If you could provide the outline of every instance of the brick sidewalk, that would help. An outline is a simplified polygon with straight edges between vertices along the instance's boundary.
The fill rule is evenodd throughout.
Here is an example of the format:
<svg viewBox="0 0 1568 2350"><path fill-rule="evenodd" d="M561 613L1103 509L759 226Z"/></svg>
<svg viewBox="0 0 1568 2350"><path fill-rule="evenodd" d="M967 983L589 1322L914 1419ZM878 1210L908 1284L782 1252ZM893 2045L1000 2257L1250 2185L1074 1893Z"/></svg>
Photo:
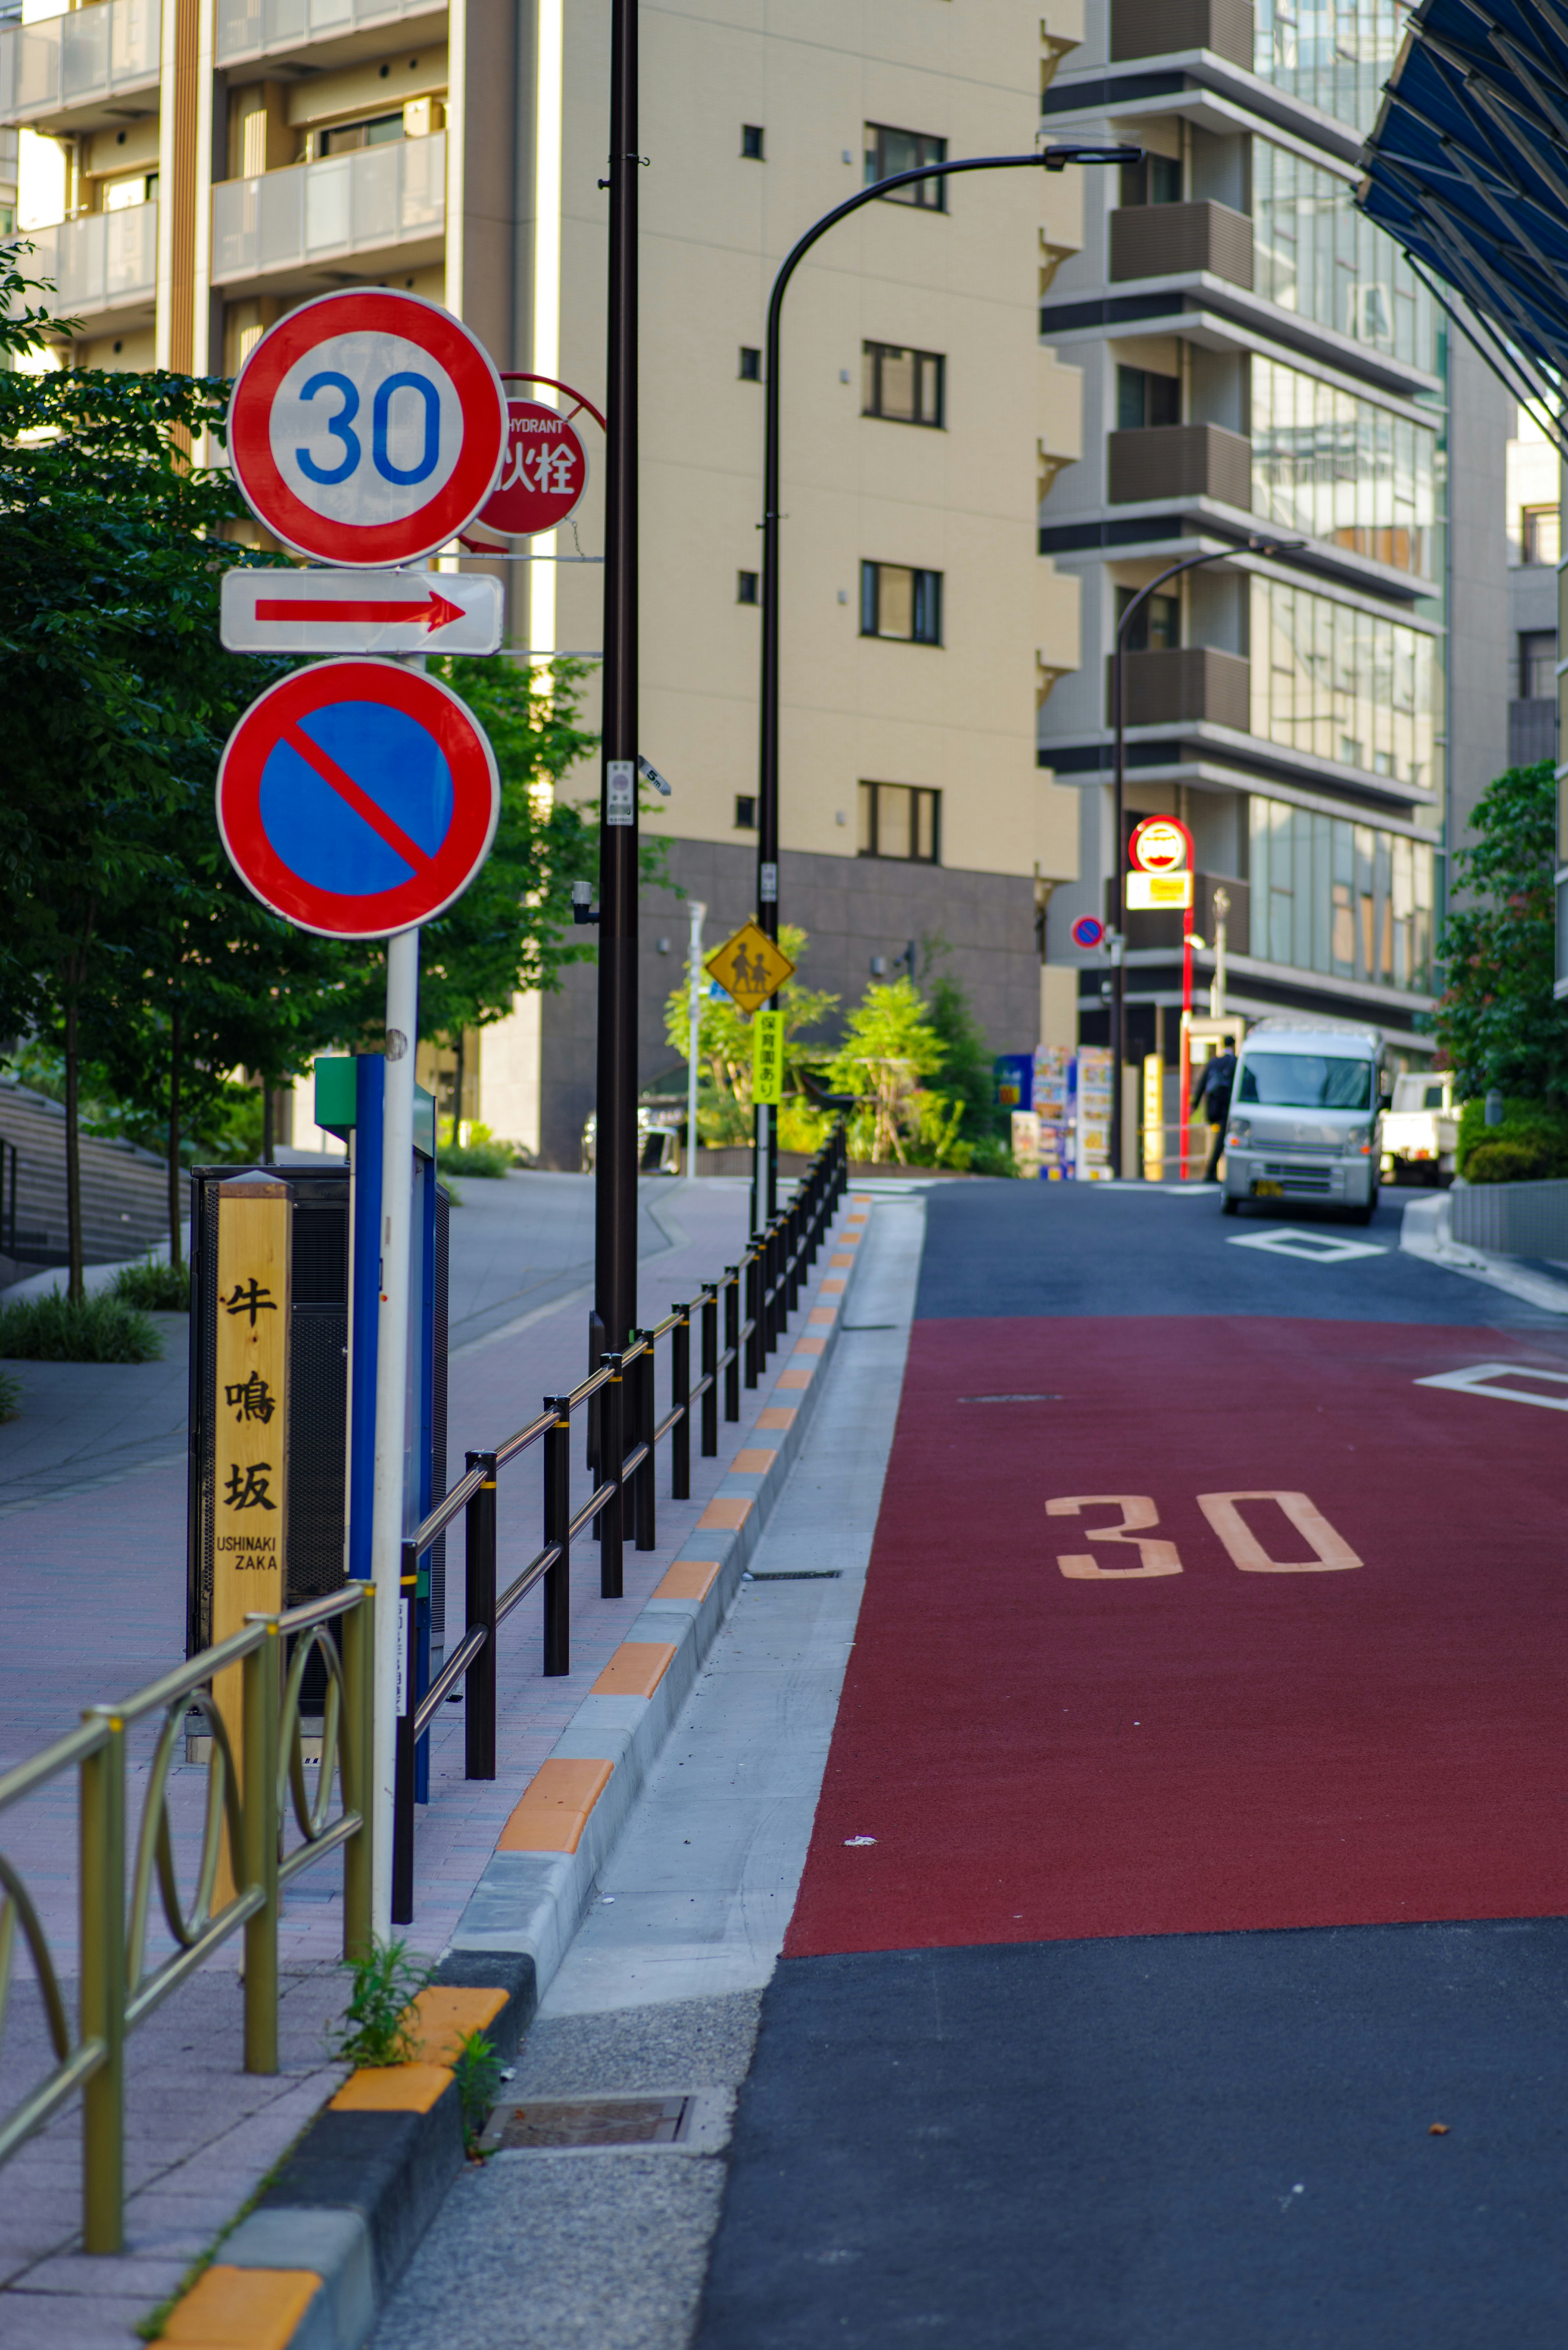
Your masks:
<svg viewBox="0 0 1568 2350"><path fill-rule="evenodd" d="M78 2220L77 2115L65 2114L5 2168L6 2218L0 2229L0 2334L7 2343L124 2347L135 2319L168 2293L327 2094L324 2025L340 2008L341 1866L330 1858L296 1881L285 1902L279 1957L290 1982L286 2072L264 2083L241 2072L237 1937L132 2040L131 2185L126 2257L90 2262L72 2249ZM5 1755L31 1752L70 1727L81 1704L127 1694L179 1659L183 1645L184 1471L171 1467L11 1517L4 1529L9 1572L1 1603ZM444 1948L511 1809L746 1443L771 1388L777 1358L758 1390L743 1390L741 1423L721 1423L721 1459L692 1461L692 1498L671 1502L667 1447L659 1457L657 1549L625 1552L625 1598L598 1597L597 1545L586 1538L573 1549L572 1674L546 1682L542 1676L542 1595L529 1595L501 1632L496 1780L463 1780L462 1707L452 1706L431 1731L431 1803L418 1814L414 1948L433 1957ZM543 1396L576 1383L587 1371L587 1304L576 1296L479 1339L451 1360L449 1474L461 1474L464 1451L493 1443L535 1415ZM716 1180L668 1196L660 1214L679 1240L643 1264L639 1315L650 1323L741 1253L749 1201L744 1185ZM69 1776L8 1816L4 1847L32 1891L62 1975L75 1969L76 1786ZM542 1541L538 1448L502 1474L498 1502L498 1575L504 1587ZM0 2112L43 2058L37 2002L21 1982L0 2077ZM202 1769L178 1770L171 1798L186 1884L206 1787ZM461 1521L449 1539L447 1641L462 1634L463 1574ZM128 1786L128 1835L135 1838L151 1731ZM38 1654L40 1629L60 1617L63 1591L70 1636ZM579 1440L573 1472L576 1502L589 1491ZM668 1349L659 1350L659 1410L667 1409ZM161 1926L149 1940L154 1954L171 1947Z"/></svg>

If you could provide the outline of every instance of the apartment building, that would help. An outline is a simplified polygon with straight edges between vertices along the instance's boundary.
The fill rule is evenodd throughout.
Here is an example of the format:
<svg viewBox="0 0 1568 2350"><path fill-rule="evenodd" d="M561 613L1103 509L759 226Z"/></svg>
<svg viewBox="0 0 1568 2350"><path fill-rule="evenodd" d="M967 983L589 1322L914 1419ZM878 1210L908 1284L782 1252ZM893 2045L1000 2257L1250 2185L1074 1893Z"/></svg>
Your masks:
<svg viewBox="0 0 1568 2350"><path fill-rule="evenodd" d="M1041 505L1041 551L1083 581L1083 661L1042 711L1040 758L1082 795L1082 875L1051 899L1049 959L1077 972L1082 1035L1104 1041L1103 962L1072 950L1070 920L1104 909L1114 855L1107 669L1119 612L1166 565L1203 551L1215 558L1149 601L1128 639L1127 824L1156 811L1181 816L1196 839L1199 999L1212 972L1216 889L1228 892L1228 1003L1254 1015L1294 1008L1375 1021L1413 1066L1433 1048L1415 1023L1431 1006L1448 827L1507 760L1506 592L1501 514L1506 421L1501 390L1462 345L1391 241L1354 209L1359 152L1405 27L1395 1L1098 0L1083 41L1044 93L1047 128L1137 140L1147 161L1113 184L1086 182L1083 248L1054 268L1040 307L1042 338L1085 375L1085 458L1053 485ZM1179 917L1134 913L1127 931L1131 1051L1177 1056ZM1268 533L1302 545L1276 557L1249 544Z"/></svg>
<svg viewBox="0 0 1568 2350"><path fill-rule="evenodd" d="M1039 764L1037 714L1078 664L1078 580L1036 541L1041 492L1081 455L1080 375L1038 339L1041 274L1079 245L1085 175L1007 172L869 206L818 246L790 291L784 363L781 918L811 934L804 978L854 1004L875 968L940 940L998 1051L1072 1039L1073 975L1042 969L1039 909L1076 870L1079 794ZM353 282L406 286L446 304L480 332L501 367L568 383L602 407L608 0L101 0L0 29L0 120L21 129L21 217L66 312L83 320L78 363L232 372L266 326L310 295ZM1042 92L1082 38L1077 0L909 0L856 8L715 0L700 14L647 0L641 10L641 721L644 749L676 786L657 816L678 887L707 903L711 941L753 907L763 340L772 276L804 227L857 187L925 160L1033 149ZM593 1092L594 977L585 969L465 1045L462 1109L558 1164L574 1164ZM596 654L600 641L601 467L574 527L506 566L514 652ZM686 902L660 890L644 907L641 1050L645 1081L670 1068L663 1003L683 971Z"/></svg>

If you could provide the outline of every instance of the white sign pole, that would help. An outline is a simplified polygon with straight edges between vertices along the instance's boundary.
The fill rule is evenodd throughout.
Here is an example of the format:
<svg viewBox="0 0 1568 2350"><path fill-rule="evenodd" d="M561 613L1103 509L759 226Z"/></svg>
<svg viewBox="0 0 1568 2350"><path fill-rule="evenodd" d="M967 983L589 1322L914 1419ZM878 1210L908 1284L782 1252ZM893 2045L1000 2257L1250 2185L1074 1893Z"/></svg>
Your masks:
<svg viewBox="0 0 1568 2350"><path fill-rule="evenodd" d="M690 907L690 1014L686 1175L689 1180L695 1178L698 1166L698 1099L699 1050L703 975L701 965L701 943L706 908L702 902L692 900Z"/></svg>
<svg viewBox="0 0 1568 2350"><path fill-rule="evenodd" d="M406 1530L406 1469L412 1223L412 1167L420 931L417 928L393 935L387 941L387 995L371 1568L377 1593L373 1784L372 1920L382 1938L390 1932L397 1724L403 1676L412 1670L412 1659L402 1654L407 1611L401 1588L402 1543Z"/></svg>

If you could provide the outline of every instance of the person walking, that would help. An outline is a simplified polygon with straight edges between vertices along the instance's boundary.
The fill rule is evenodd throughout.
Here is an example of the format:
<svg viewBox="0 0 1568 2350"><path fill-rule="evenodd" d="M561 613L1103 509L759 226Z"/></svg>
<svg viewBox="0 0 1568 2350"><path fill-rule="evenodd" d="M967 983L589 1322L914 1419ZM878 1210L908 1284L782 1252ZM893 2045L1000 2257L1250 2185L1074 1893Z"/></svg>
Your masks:
<svg viewBox="0 0 1568 2350"><path fill-rule="evenodd" d="M1222 1052L1200 1065L1191 1095L1191 1107L1195 1111L1201 1104L1211 1130L1204 1182L1218 1182L1218 1163L1222 1150L1237 1065L1236 1054L1227 1043Z"/></svg>

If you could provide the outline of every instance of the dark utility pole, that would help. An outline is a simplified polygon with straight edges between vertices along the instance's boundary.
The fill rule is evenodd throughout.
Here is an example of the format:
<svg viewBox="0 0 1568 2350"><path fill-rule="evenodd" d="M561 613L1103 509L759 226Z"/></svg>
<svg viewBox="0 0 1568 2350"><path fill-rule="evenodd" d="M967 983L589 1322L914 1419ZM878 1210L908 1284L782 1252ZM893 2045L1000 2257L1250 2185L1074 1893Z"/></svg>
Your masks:
<svg viewBox="0 0 1568 2350"><path fill-rule="evenodd" d="M765 414L758 819L757 921L771 940L778 937L779 781L780 482L782 312L784 298L795 269L815 243L841 219L898 188L966 172L1025 168L1058 172L1069 163L1104 164L1138 161L1144 151L1136 146L1077 144L1044 147L1028 154L961 159L898 173L865 188L819 219L795 243L775 277L769 306L764 361ZM777 1211L777 1112L768 1115L769 1143L765 1158L754 1146L753 1222L764 1226ZM755 1134L763 1113L754 1112Z"/></svg>
<svg viewBox="0 0 1568 2350"><path fill-rule="evenodd" d="M1123 1068L1126 1056L1126 876L1125 802L1126 661L1127 641L1135 618L1153 594L1172 577L1205 564L1232 557L1240 549L1225 547L1192 556L1166 568L1131 597L1116 625L1112 668L1112 709L1114 737L1114 785L1112 923L1116 941L1113 963L1113 998L1110 1010L1111 1092L1111 1173L1116 1180L1122 1177L1123 1111ZM1250 550L1273 556L1298 551L1306 542L1272 542L1254 537L1248 541Z"/></svg>
<svg viewBox="0 0 1568 2350"><path fill-rule="evenodd" d="M605 591L598 951L596 1178L596 1300L590 1355L621 1350L637 1316L638 811L638 0L613 0L610 108Z"/></svg>

